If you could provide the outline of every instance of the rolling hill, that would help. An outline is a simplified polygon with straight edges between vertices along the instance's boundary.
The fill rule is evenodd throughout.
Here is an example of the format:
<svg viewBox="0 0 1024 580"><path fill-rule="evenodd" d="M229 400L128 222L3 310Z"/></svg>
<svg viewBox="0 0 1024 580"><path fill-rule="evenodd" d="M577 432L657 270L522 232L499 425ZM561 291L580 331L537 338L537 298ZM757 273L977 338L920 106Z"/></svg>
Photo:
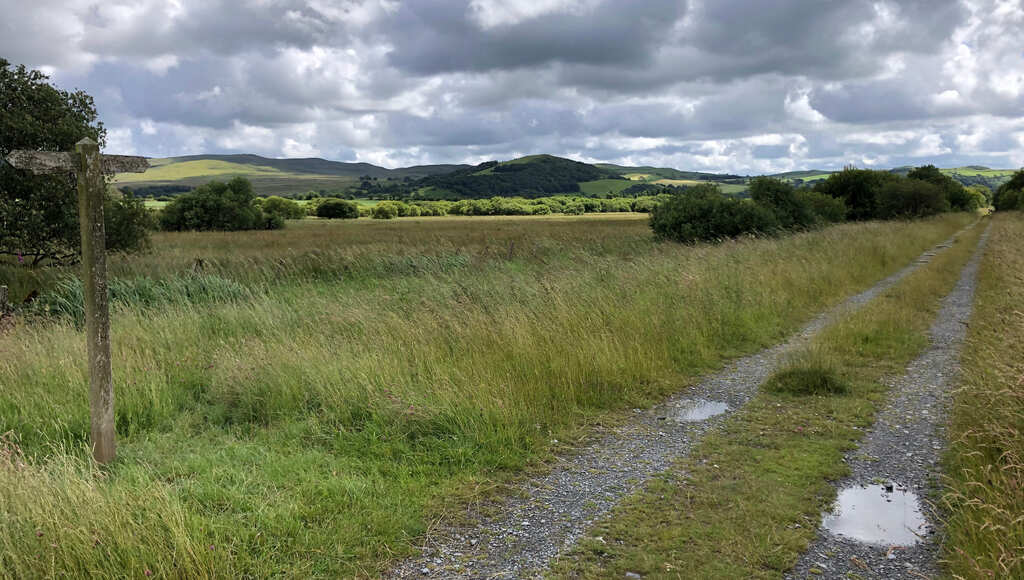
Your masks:
<svg viewBox="0 0 1024 580"><path fill-rule="evenodd" d="M168 185L194 187L215 179L223 180L241 176L250 180L256 192L263 195L297 193L313 190L341 191L356 185L361 177L367 176L378 179L393 180L416 179L432 175L443 174L466 167L465 165L424 165L392 170L366 163L351 163L331 161L318 158L290 159L277 159L248 154L231 155L199 155L150 159L151 168L143 174L117 174L112 181L119 187L142 187Z"/></svg>
<svg viewBox="0 0 1024 580"><path fill-rule="evenodd" d="M217 179L225 180L239 175L249 179L258 195L299 194L311 191L348 192L358 196L381 198L410 196L425 199L487 198L497 196L537 197L558 194L579 194L596 197L616 196L625 191L630 195L659 186L689 186L709 182L717 183L725 193L736 194L746 190L747 176L688 171L662 167L589 164L545 154L528 156L503 162L491 161L475 166L448 164L389 169L366 163L337 162L318 158L277 159L248 154L229 155L198 155L151 159L151 168L144 174L120 174L114 177L115 186L145 191L147 187L166 186L181 191ZM966 185L979 184L994 188L1009 179L1014 170L967 166L941 170ZM812 169L779 173L771 176L805 187L828 178L835 171ZM906 174L912 167L897 167L890 171Z"/></svg>

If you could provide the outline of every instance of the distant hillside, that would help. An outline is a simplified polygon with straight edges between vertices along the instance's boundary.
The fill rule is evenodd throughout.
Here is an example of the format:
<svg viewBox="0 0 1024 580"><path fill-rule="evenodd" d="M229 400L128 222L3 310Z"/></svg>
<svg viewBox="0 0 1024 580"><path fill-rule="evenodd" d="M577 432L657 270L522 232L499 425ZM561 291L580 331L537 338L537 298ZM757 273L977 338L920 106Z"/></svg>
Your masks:
<svg viewBox="0 0 1024 580"><path fill-rule="evenodd" d="M974 185L983 185L995 190L1000 185L1008 180L1015 171L1010 169L993 169L983 166L973 165L971 166L939 169L941 172L952 177L965 186ZM773 177L791 182L797 185L813 185L828 178L835 171L819 170L805 170L788 172L771 175ZM905 176L916 166L900 166L888 170L891 172Z"/></svg>
<svg viewBox="0 0 1024 580"><path fill-rule="evenodd" d="M621 182L622 186L603 184L610 191L621 190L630 185L629 181L612 171L588 164L549 155L534 155L503 162L492 161L443 175L430 176L416 182L417 197L445 199L466 199L502 196L540 197L564 193L582 193L585 184L612 181Z"/></svg>
<svg viewBox="0 0 1024 580"><path fill-rule="evenodd" d="M672 168L645 166L625 166L603 163L599 163L594 165L634 180L645 180L651 177L661 179L707 181L717 181L742 180L744 176L729 174L720 174L690 171L684 171Z"/></svg>
<svg viewBox="0 0 1024 580"><path fill-rule="evenodd" d="M114 177L114 183L121 187L173 186L194 187L215 179L225 180L240 176L250 179L257 194L291 194L309 191L342 191L357 185L360 178L367 176L375 178L395 180L414 179L451 172L469 166L463 165L425 165L391 170L367 163L350 163L331 161L318 158L290 159L277 159L248 154L216 155L212 154L150 159L151 168L143 174L119 174Z"/></svg>
<svg viewBox="0 0 1024 580"><path fill-rule="evenodd" d="M240 176L250 179L257 194L302 194L308 192L342 192L360 197L387 198L417 197L423 199L464 199L504 196L537 197L564 193L600 197L640 195L661 190L669 186L691 186L708 182L717 183L724 193L737 194L747 190L748 176L690 171L662 167L607 164L589 164L550 155L532 155L504 162L490 161L476 166L448 164L389 169L366 163L337 162L318 158L277 159L248 154L219 155L212 154L150 159L151 168L144 174L119 174L114 177L115 184L155 195L174 194L216 179L225 180ZM994 189L1009 179L1014 171L974 165L941 170L966 185L980 184ZM834 171L811 169L771 175L799 186L812 186L828 178ZM889 170L904 175L913 167L906 166Z"/></svg>

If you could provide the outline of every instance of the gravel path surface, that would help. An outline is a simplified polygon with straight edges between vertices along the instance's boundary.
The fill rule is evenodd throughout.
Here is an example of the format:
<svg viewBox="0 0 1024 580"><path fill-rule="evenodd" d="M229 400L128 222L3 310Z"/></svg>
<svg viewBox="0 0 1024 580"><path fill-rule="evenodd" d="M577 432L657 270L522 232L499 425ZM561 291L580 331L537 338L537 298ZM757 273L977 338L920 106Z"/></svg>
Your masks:
<svg viewBox="0 0 1024 580"><path fill-rule="evenodd" d="M930 345L925 352L909 364L904 375L889 381L891 397L858 449L847 454L846 460L852 471L851 476L839 483L843 516L828 515L817 537L788 578L932 578L938 576L938 545L935 513L925 499L932 488L940 469L938 464L945 440L944 423L950 400L950 391L959 370L959 354L971 313L978 268L988 234L986 229L954 289L943 299L941 308L930 330Z"/></svg>
<svg viewBox="0 0 1024 580"><path fill-rule="evenodd" d="M952 244L952 238L925 253L903 269L814 319L787 342L738 360L650 410L634 409L634 419L624 425L599 431L589 444L557 460L547 475L519 484L516 493L498 506L496 519L470 513L471 526L437 529L428 534L420 556L400 563L387 577L394 578L430 577L443 578L532 578L541 576L554 557L577 541L594 521L606 515L622 498L638 489L649 478L670 468L672 461L686 454L705 432L721 423L728 416L743 406L772 372L782 355L803 343L835 319L867 303Z"/></svg>

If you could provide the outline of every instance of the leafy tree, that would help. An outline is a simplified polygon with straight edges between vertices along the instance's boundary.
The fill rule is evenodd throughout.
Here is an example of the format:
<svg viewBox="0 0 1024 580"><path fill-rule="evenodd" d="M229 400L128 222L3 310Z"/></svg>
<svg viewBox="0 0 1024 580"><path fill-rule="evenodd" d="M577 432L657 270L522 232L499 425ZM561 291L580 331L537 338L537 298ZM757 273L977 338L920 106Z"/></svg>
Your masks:
<svg viewBox="0 0 1024 580"><path fill-rule="evenodd" d="M825 180L815 186L815 191L836 198L842 199L848 208L847 218L853 220L866 220L878 217L876 210L878 193L885 184L900 180L900 176L888 172L862 169L857 169L851 166L831 175Z"/></svg>
<svg viewBox="0 0 1024 580"><path fill-rule="evenodd" d="M751 201L725 197L714 184L702 184L672 196L651 210L650 226L659 239L688 243L699 241L709 241L749 234L773 234L779 229L778 219L770 209Z"/></svg>
<svg viewBox="0 0 1024 580"><path fill-rule="evenodd" d="M779 179L768 177L757 177L750 182L749 191L753 201L771 210L775 215L781 227L788 228L805 228L814 225L818 220L811 207L798 196L796 188L790 184Z"/></svg>
<svg viewBox="0 0 1024 580"><path fill-rule="evenodd" d="M796 194L801 203L808 207L815 216L817 221L823 223L837 223L845 221L847 213L847 208L845 203L842 199L829 196L818 192L808 188L797 189Z"/></svg>
<svg viewBox="0 0 1024 580"><path fill-rule="evenodd" d="M69 92L50 86L47 75L20 65L15 67L0 57L0 160L14 150L69 151L81 138L88 137L103 145L105 141L105 130L97 115L92 97L82 91ZM77 260L80 242L76 188L73 175L33 175L0 161L0 254L17 255L33 264L46 262L59 263ZM138 222L147 216L132 202L107 202L107 221L116 225L108 230L106 244L109 251L129 251L142 248L148 239L143 228L149 219ZM123 235L128 230L134 231L131 235Z"/></svg>
<svg viewBox="0 0 1024 580"><path fill-rule="evenodd" d="M897 218L914 218L923 217L949 211L950 205L945 193L941 187L930 182L917 179L899 179L885 184L877 194L877 216L884 219Z"/></svg>
<svg viewBox="0 0 1024 580"><path fill-rule="evenodd" d="M260 207L265 214L277 215L284 219L301 219L305 217L306 213L303 207L297 202L278 196L270 196L262 200Z"/></svg>
<svg viewBox="0 0 1024 580"><path fill-rule="evenodd" d="M1014 173L1010 180L1000 186L995 193L993 204L997 211L1024 209L1024 168Z"/></svg>
<svg viewBox="0 0 1024 580"><path fill-rule="evenodd" d="M160 220L162 229L170 231L199 230L214 230L229 231L259 229L277 229L284 226L283 219L266 218L255 204L251 183L245 178L237 177L228 182L212 181L177 197L164 208Z"/></svg>
<svg viewBox="0 0 1024 580"><path fill-rule="evenodd" d="M974 200L961 183L943 173L933 165L925 165L911 170L906 177L910 179L916 179L928 182L940 188L944 193L952 210L970 211L977 208L971 206Z"/></svg>
<svg viewBox="0 0 1024 580"><path fill-rule="evenodd" d="M326 198L317 205L316 214L318 217L332 219L357 219L360 214L358 205L354 202L338 199Z"/></svg>

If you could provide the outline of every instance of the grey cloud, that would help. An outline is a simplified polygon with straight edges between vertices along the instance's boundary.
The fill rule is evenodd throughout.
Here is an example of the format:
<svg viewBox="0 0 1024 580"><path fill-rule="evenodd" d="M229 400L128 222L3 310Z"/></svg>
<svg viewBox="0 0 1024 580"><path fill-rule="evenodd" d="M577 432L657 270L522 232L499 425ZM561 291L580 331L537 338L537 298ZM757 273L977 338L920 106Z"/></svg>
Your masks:
<svg viewBox="0 0 1024 580"><path fill-rule="evenodd" d="M625 4L608 1L583 14L552 14L516 24L484 30L471 19L467 1L451 1L406 4L386 29L396 48L390 56L391 63L405 71L421 75L449 72L520 68L558 62L596 65L635 66L648 63L661 38L684 12L684 4L676 0L654 0Z"/></svg>

